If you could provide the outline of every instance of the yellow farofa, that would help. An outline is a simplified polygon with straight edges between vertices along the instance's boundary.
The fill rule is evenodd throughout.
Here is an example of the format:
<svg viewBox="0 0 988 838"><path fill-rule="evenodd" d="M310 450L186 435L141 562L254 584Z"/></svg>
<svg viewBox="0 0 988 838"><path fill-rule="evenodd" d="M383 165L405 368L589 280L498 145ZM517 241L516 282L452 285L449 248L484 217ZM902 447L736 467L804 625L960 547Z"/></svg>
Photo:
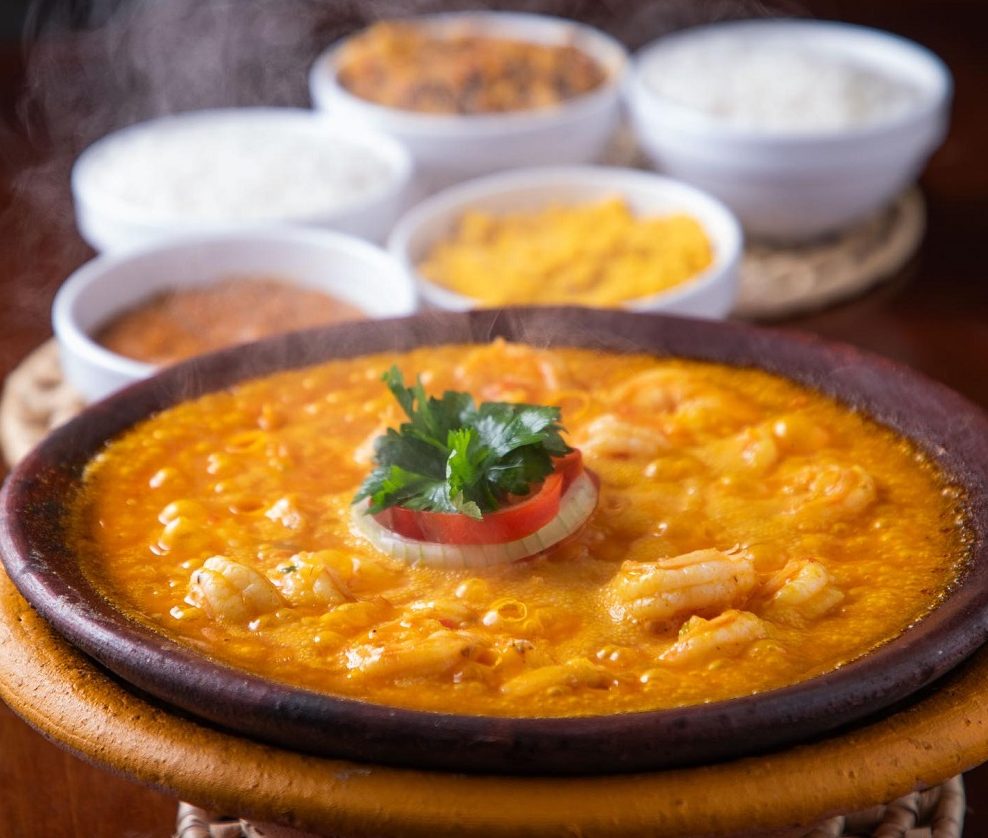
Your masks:
<svg viewBox="0 0 988 838"><path fill-rule="evenodd" d="M612 198L597 203L575 206L553 206L537 211L496 215L470 210L462 216L451 239L437 244L419 266L420 273L435 283L487 305L530 304L581 304L610 307L673 289L692 280L713 262L712 246L700 222L686 214L637 218L622 198Z"/></svg>
<svg viewBox="0 0 988 838"><path fill-rule="evenodd" d="M449 346L334 361L241 384L167 409L115 440L89 464L71 522L71 541L88 576L123 612L205 654L274 680L389 705L458 713L567 716L637 711L694 704L774 689L830 671L895 636L936 604L964 564L969 542L963 499L914 445L824 396L759 370L579 349L547 350L498 342L485 346ZM480 399L566 404L580 394L579 409L563 417L571 439L600 479L600 505L572 542L515 564L458 570L409 565L381 553L352 529L350 501L370 465L360 452L399 412L378 376L395 362L410 376L421 372L431 392L467 390Z"/></svg>

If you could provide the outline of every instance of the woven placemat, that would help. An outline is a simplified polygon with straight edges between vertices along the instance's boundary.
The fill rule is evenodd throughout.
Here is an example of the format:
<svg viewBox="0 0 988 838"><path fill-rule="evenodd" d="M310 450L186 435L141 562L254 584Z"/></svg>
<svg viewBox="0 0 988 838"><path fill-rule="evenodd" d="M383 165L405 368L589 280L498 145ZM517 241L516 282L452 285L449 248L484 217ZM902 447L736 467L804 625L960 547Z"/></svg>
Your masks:
<svg viewBox="0 0 988 838"><path fill-rule="evenodd" d="M924 201L918 189L912 187L887 208L854 226L829 238L801 245L783 246L751 242L746 247L741 267L739 293L731 316L740 318L758 320L776 319L815 311L862 294L895 274L917 250L925 232L926 215Z"/></svg>
<svg viewBox="0 0 988 838"><path fill-rule="evenodd" d="M961 838L966 802L962 777L956 776L939 786L920 792L913 793L887 804L849 815L834 817L805 832L787 831L786 836L802 835L806 838L829 838L877 836L881 838ZM279 826L253 823L241 819L218 816L187 803L179 803L175 838L312 838L311 834ZM344 836L324 836L324 838L344 838Z"/></svg>
<svg viewBox="0 0 988 838"><path fill-rule="evenodd" d="M57 344L53 339L43 344L24 359L6 379L0 399L0 449L6 462L11 465L15 464L51 430L66 421L82 409L85 401L64 380L59 363Z"/></svg>
<svg viewBox="0 0 988 838"><path fill-rule="evenodd" d="M837 234L804 244L784 245L753 241L747 242L740 272L739 294L731 317L755 320L773 320L822 309L862 294L895 274L917 250L925 231L926 217L924 201L919 190L913 186L884 209ZM651 164L636 142L632 131L626 126L617 132L601 161L607 164L651 170Z"/></svg>

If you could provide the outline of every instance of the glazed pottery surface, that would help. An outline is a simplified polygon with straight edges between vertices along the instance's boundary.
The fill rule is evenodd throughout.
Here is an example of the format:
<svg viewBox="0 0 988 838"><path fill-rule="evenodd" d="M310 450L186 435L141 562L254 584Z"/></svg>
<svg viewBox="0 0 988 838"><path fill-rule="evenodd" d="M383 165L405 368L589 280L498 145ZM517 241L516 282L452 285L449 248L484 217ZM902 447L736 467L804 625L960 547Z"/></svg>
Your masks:
<svg viewBox="0 0 988 838"><path fill-rule="evenodd" d="M745 327L639 314L567 308L546 308L433 314L388 321L363 322L292 334L199 358L167 370L93 406L54 433L11 474L0 498L0 550L9 574L21 593L63 636L134 687L209 722L267 742L310 753L397 765L510 774L597 774L681 766L750 754L812 738L872 716L916 694L970 655L988 638L988 422L979 410L947 389L882 359L806 337ZM969 567L941 605L894 640L838 670L794 686L733 700L671 710L571 718L503 718L410 711L319 694L264 679L209 659L124 616L91 586L66 544L65 513L86 463L107 441L145 417L171 405L250 378L329 359L443 343L484 342L498 336L539 345L566 345L702 359L766 369L828 393L915 441L966 492L974 543Z"/></svg>

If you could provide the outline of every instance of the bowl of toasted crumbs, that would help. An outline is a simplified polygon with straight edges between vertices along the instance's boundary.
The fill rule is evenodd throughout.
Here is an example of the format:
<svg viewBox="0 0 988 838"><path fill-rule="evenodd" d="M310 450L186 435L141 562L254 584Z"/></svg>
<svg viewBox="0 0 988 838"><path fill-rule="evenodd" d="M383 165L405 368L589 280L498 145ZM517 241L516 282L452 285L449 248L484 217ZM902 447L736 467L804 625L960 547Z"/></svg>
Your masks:
<svg viewBox="0 0 988 838"><path fill-rule="evenodd" d="M408 147L423 178L431 184L445 184L504 169L543 164L580 164L594 161L603 152L619 121L619 91L627 62L627 51L615 39L589 26L555 17L501 12L464 12L415 17L379 23L334 45L318 58L309 74L313 105L353 125L364 125L391 135Z"/></svg>
<svg viewBox="0 0 988 838"><path fill-rule="evenodd" d="M734 299L742 237L734 216L719 201L692 187L652 173L610 167L561 167L515 171L486 177L442 191L413 208L398 222L387 245L418 286L423 301L434 307L452 310L509 305L549 305L570 304L664 312L716 319L727 315Z"/></svg>

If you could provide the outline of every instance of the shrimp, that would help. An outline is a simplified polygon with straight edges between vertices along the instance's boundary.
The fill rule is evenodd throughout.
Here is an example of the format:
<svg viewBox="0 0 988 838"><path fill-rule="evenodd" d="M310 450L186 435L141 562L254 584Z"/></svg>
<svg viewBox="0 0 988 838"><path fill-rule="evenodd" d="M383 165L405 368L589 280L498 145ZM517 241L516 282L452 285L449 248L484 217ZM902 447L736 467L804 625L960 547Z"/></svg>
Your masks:
<svg viewBox="0 0 988 838"><path fill-rule="evenodd" d="M344 602L354 600L347 585L338 572L315 559L319 553L301 552L294 555L286 562L278 568L274 583L284 597L293 605L334 607Z"/></svg>
<svg viewBox="0 0 988 838"><path fill-rule="evenodd" d="M628 618L633 620L661 622L685 615L718 613L725 608L743 601L755 586L756 576L752 559L745 553L728 553L713 549L707 549L649 562L626 560L607 587L611 618L618 622Z"/></svg>
<svg viewBox="0 0 988 838"><path fill-rule="evenodd" d="M748 427L729 439L717 441L707 446L705 459L709 465L727 470L742 469L757 474L763 474L770 470L786 455L812 453L828 443L830 437L826 430L800 414L786 414L773 421Z"/></svg>
<svg viewBox="0 0 988 838"><path fill-rule="evenodd" d="M763 425L748 427L731 438L716 441L703 448L698 456L711 466L721 471L732 472L739 470L758 475L763 474L773 468L780 458L779 446L771 429Z"/></svg>
<svg viewBox="0 0 988 838"><path fill-rule="evenodd" d="M766 618L786 624L795 625L817 618L828 612L844 599L844 594L834 586L827 570L820 562L808 559L789 561L784 567L770 578L762 591L771 597L762 612Z"/></svg>
<svg viewBox="0 0 988 838"><path fill-rule="evenodd" d="M616 407L664 416L668 432L697 429L718 430L737 429L756 420L757 414L747 400L728 388L696 381L683 371L671 367L643 372L614 387L607 396Z"/></svg>
<svg viewBox="0 0 988 838"><path fill-rule="evenodd" d="M306 524L305 516L298 506L297 498L293 496L282 496L263 512L267 519L281 525L287 529L296 530L302 529Z"/></svg>
<svg viewBox="0 0 988 838"><path fill-rule="evenodd" d="M510 680L522 673L555 664L554 659L543 649L530 640L523 638L510 638L499 643L496 649L497 658L495 666L495 670L503 680Z"/></svg>
<svg viewBox="0 0 988 838"><path fill-rule="evenodd" d="M382 554L362 556L358 553L335 549L325 549L300 554L309 561L324 565L342 591L348 595L351 591L356 595L378 594L398 584L405 572L405 565Z"/></svg>
<svg viewBox="0 0 988 838"><path fill-rule="evenodd" d="M833 463L807 466L798 472L788 488L793 497L788 512L799 519L797 523L804 528L826 526L838 521L857 516L874 503L877 497L877 487L874 478L858 464L846 467Z"/></svg>
<svg viewBox="0 0 988 838"><path fill-rule="evenodd" d="M574 658L563 664L551 664L526 671L505 682L501 688L501 694L519 697L531 696L539 694L559 695L584 687L595 689L606 689L615 683L613 676L603 667L585 658Z"/></svg>
<svg viewBox="0 0 988 838"><path fill-rule="evenodd" d="M386 678L410 678L434 676L453 671L467 663L484 657L488 647L472 634L461 631L438 630L425 637L416 637L384 645L366 644L353 647L345 653L349 671Z"/></svg>
<svg viewBox="0 0 988 838"><path fill-rule="evenodd" d="M530 401L538 399L547 390L559 390L564 384L565 368L561 360L544 351L520 344L510 344L499 337L488 345L469 351L455 370L456 379L467 388L476 390L482 399L504 401Z"/></svg>
<svg viewBox="0 0 988 838"><path fill-rule="evenodd" d="M772 432L781 448L788 453L797 454L807 454L815 452L827 444L830 440L830 435L826 429L800 413L789 413L778 417L772 424Z"/></svg>
<svg viewBox="0 0 988 838"><path fill-rule="evenodd" d="M696 384L680 371L672 369L653 369L638 374L616 386L610 392L610 399L617 403L652 412L672 413L696 391Z"/></svg>
<svg viewBox="0 0 988 838"><path fill-rule="evenodd" d="M680 665L689 664L716 657L732 657L741 653L750 643L767 637L768 632L762 620L750 612L731 609L710 620L695 616L683 625L675 642L659 656L659 660L667 664Z"/></svg>
<svg viewBox="0 0 988 838"><path fill-rule="evenodd" d="M586 457L639 457L651 459L666 451L670 446L666 436L658 429L650 428L621 419L613 414L604 414L585 427L579 436L578 445Z"/></svg>
<svg viewBox="0 0 988 838"><path fill-rule="evenodd" d="M259 615L272 612L284 606L285 602L271 582L256 570L217 554L206 560L203 566L191 575L186 602L201 609L212 619L231 622L245 622Z"/></svg>
<svg viewBox="0 0 988 838"><path fill-rule="evenodd" d="M477 621L478 611L467 603L454 599L435 599L424 601L420 600L413 603L409 606L409 611L418 615L430 617L441 623L448 628L459 628Z"/></svg>

